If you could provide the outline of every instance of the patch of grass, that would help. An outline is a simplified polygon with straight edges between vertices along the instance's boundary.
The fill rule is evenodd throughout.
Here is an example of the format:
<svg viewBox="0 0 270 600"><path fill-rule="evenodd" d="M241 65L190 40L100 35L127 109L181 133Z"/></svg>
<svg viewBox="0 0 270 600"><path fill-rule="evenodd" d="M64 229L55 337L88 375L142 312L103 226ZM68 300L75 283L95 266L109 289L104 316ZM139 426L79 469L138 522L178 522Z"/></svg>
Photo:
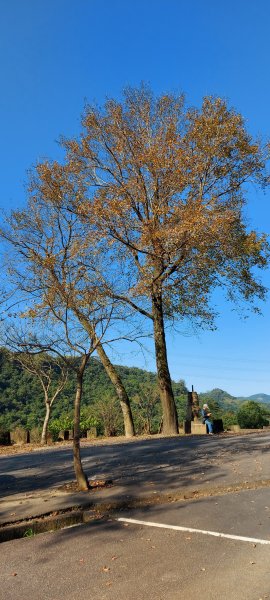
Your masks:
<svg viewBox="0 0 270 600"><path fill-rule="evenodd" d="M25 538L30 538L34 536L35 534L32 528L30 528L26 530L23 536Z"/></svg>

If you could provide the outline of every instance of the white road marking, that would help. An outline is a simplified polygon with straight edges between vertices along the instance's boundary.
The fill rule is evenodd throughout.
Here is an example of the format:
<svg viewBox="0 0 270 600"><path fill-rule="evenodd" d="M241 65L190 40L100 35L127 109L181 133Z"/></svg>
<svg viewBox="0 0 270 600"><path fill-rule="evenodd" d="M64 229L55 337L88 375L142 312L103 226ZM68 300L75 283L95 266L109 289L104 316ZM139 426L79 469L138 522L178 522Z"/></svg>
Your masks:
<svg viewBox="0 0 270 600"><path fill-rule="evenodd" d="M153 522L139 520L126 518L118 518L118 521L122 522L135 524L153 527L173 530L192 533L198 533L211 536L230 539L240 541L266 545L270 545L270 540L259 539L234 535L211 531L203 530L196 529L187 527L177 526Z"/></svg>

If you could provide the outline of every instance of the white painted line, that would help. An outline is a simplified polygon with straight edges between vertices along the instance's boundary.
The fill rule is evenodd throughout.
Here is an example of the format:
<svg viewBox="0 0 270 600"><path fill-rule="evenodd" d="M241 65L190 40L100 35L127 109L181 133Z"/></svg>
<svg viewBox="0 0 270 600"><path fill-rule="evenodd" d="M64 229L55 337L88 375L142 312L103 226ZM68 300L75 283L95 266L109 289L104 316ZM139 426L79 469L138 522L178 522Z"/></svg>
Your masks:
<svg viewBox="0 0 270 600"><path fill-rule="evenodd" d="M118 521L123 522L141 525L160 528L186 532L193 533L198 533L211 536L230 539L240 541L266 545L270 545L270 540L259 539L234 535L217 532L197 529L186 527L170 525L158 523L125 518L118 518Z"/></svg>

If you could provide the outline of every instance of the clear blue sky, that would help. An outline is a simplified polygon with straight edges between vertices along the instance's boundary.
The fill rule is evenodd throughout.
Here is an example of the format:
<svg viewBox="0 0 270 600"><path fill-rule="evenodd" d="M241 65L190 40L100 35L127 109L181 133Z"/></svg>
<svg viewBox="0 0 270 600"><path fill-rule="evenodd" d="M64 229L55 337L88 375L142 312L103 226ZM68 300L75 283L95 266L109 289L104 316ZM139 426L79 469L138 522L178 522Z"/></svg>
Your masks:
<svg viewBox="0 0 270 600"><path fill-rule="evenodd" d="M7 208L23 207L25 201L24 190L27 168L43 157L57 158L60 152L56 142L60 134L75 134L79 131L80 116L85 100L103 102L106 95L118 96L126 84L136 85L146 80L157 93L165 91L184 91L190 104L199 104L203 95L212 94L225 97L245 116L250 132L270 139L270 72L269 67L270 45L270 5L268 0L228 0L222 3L214 0L91 0L11 0L1 3L0 22L1 106L1 206ZM199 392L219 387L235 395L248 395L258 392L270 393L269 358L270 313L269 302L263 307L264 317L254 316L242 321L219 297L220 317L217 322L218 330L195 336L168 335L169 360L173 379L184 378L189 388L192 383ZM270 231L269 190L265 195L251 189L247 211L251 224L259 230ZM153 355L148 355L146 366L142 356L118 357L118 362L155 369ZM270 273L264 275L264 282L270 286Z"/></svg>

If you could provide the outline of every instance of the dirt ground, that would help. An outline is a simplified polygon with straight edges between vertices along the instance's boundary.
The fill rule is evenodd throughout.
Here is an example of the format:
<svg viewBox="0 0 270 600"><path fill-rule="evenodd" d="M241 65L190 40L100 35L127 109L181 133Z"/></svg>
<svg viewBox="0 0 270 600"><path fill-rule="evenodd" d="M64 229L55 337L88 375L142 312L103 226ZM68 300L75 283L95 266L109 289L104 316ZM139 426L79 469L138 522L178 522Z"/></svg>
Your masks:
<svg viewBox="0 0 270 600"><path fill-rule="evenodd" d="M8 445L0 445L0 455L6 456L15 454L28 453L39 451L57 450L66 447L72 447L72 440L67 441L49 442L46 446L36 443L24 443ZM162 434L156 434L152 435L139 435L132 438L126 438L125 436L109 437L101 437L89 439L83 438L81 440L81 447L85 446L130 443L141 440L163 438ZM257 434L266 433L270 428L263 429L247 429L236 432L227 431L216 435L224 437L233 436L238 436L255 433Z"/></svg>
<svg viewBox="0 0 270 600"><path fill-rule="evenodd" d="M48 442L45 446L38 443L25 443L6 445L0 445L0 455L10 455L24 453L29 453L37 451L56 450L65 447L72 447L72 440L67 441L53 442ZM158 434L156 435L152 435L136 436L133 438L126 438L125 436L109 437L101 437L89 439L83 438L81 440L81 448L85 445L99 445L110 444L131 443L135 441L146 439L156 439L163 436Z"/></svg>

